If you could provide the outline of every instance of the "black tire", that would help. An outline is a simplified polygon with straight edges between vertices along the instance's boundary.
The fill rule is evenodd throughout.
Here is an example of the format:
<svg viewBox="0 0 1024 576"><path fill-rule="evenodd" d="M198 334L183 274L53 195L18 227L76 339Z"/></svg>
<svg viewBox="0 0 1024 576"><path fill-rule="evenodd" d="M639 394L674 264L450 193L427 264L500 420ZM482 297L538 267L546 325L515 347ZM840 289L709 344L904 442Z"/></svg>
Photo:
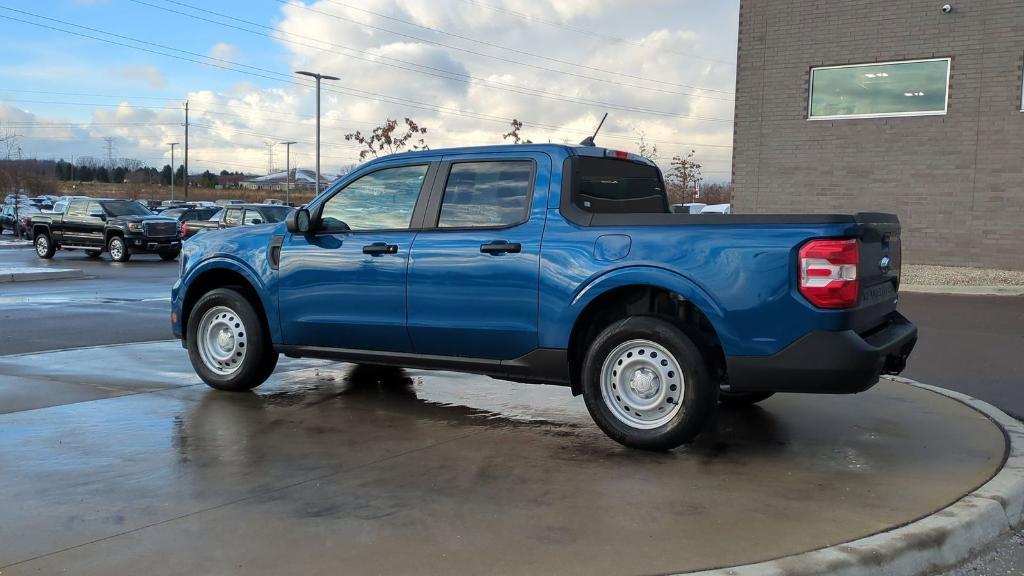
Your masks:
<svg viewBox="0 0 1024 576"><path fill-rule="evenodd" d="M131 256L123 237L114 234L108 241L107 250L114 262L126 262L130 260Z"/></svg>
<svg viewBox="0 0 1024 576"><path fill-rule="evenodd" d="M752 405L767 399L776 393L768 391L748 392L734 392L724 389L720 389L718 399L721 404L733 406L747 406Z"/></svg>
<svg viewBox="0 0 1024 576"><path fill-rule="evenodd" d="M86 250L85 253L87 257L95 259L96 258L100 257L102 253L102 250Z"/></svg>
<svg viewBox="0 0 1024 576"><path fill-rule="evenodd" d="M603 330L594 340L585 357L582 368L582 385L585 402L591 415L599 427L612 439L626 446L649 450L668 450L693 440L700 432L715 406L718 384L713 384L705 361L697 345L677 326L669 320L651 316L637 316L616 322ZM667 366L677 366L679 374L670 371L662 378L654 378L660 395L663 387L671 386L675 393L665 389L664 394L676 394L665 398L669 412L660 417L670 419L654 428L644 428L632 425L616 414L609 405L622 405L622 399L616 394L615 399L605 398L602 376L606 361L610 362L608 369L614 369L618 364L609 356L636 341L647 341L669 353L672 362ZM679 402L678 390L673 387L682 377L682 403ZM653 408L645 412L646 417L656 418L660 415ZM663 356L657 359L657 365L665 366L668 359ZM656 355L648 350L642 352L652 358ZM624 411L630 412L630 408L625 405ZM634 414L641 414L634 406Z"/></svg>
<svg viewBox="0 0 1024 576"><path fill-rule="evenodd" d="M165 250L159 252L160 258L164 261L172 261L176 259L180 254L180 250Z"/></svg>
<svg viewBox="0 0 1024 576"><path fill-rule="evenodd" d="M45 259L50 259L55 255L56 248L47 232L41 232L35 236L33 242L38 257Z"/></svg>
<svg viewBox="0 0 1024 576"><path fill-rule="evenodd" d="M245 391L259 386L270 376L276 366L279 355L273 348L260 316L243 294L234 288L218 288L203 295L194 306L189 316L186 335L188 352L193 367L202 380L215 389L230 391ZM212 325L231 330L231 344L218 352L230 352L222 363L207 349L201 351L202 343L209 338L200 333L201 327L205 332L204 318ZM240 343L244 348L235 348ZM236 358L235 354L242 354Z"/></svg>

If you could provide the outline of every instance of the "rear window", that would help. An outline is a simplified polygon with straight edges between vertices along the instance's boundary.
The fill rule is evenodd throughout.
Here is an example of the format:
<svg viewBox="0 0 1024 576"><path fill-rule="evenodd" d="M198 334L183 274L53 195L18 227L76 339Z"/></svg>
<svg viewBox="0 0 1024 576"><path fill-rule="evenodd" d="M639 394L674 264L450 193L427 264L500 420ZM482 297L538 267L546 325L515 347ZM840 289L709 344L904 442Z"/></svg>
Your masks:
<svg viewBox="0 0 1024 576"><path fill-rule="evenodd" d="M668 213L670 210L660 171L656 167L624 160L588 157L577 157L574 164L573 201L578 208L590 213Z"/></svg>
<svg viewBox="0 0 1024 576"><path fill-rule="evenodd" d="M262 207L258 210L262 213L262 218L265 223L277 223L285 220L288 214L293 208L285 206L270 206L268 207Z"/></svg>

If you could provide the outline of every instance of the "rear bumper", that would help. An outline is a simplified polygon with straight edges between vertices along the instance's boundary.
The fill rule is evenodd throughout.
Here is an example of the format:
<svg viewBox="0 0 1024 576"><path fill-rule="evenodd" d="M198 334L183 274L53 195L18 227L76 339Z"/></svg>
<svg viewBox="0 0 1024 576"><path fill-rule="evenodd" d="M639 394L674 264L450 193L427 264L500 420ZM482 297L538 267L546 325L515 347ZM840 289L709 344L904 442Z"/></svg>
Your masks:
<svg viewBox="0 0 1024 576"><path fill-rule="evenodd" d="M730 388L735 391L761 391L827 393L854 393L863 391L874 385L882 374L897 374L903 370L905 363L917 340L917 328L903 316L894 312L884 327L863 336L852 330L811 332L772 356L731 356L726 358Z"/></svg>

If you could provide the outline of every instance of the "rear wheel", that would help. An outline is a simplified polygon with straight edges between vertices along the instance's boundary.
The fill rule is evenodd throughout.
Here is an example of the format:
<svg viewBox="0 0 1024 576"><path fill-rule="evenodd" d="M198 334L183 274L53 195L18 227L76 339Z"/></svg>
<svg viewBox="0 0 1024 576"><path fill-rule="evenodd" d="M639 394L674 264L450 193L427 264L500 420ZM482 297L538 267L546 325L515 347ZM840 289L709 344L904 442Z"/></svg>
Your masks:
<svg viewBox="0 0 1024 576"><path fill-rule="evenodd" d="M235 391L249 390L261 384L270 376L277 364L278 353L274 351L257 312L246 298L237 290L229 288L220 288L207 293L199 299L189 316L187 331L187 345L191 362L198 375L211 387L222 390Z"/></svg>
<svg viewBox="0 0 1024 576"><path fill-rule="evenodd" d="M767 399L776 393L768 391L752 392L733 392L729 390L727 386L722 386L719 392L718 398L720 403L726 405L741 406L752 405Z"/></svg>
<svg viewBox="0 0 1024 576"><path fill-rule="evenodd" d="M52 242L50 236L44 232L36 235L34 242L35 249L38 257L45 259L51 259L55 253L56 249Z"/></svg>
<svg viewBox="0 0 1024 576"><path fill-rule="evenodd" d="M118 262L127 262L130 258L131 255L128 250L123 238L115 235L111 237L108 243L108 251L113 261Z"/></svg>
<svg viewBox="0 0 1024 576"><path fill-rule="evenodd" d="M652 450L668 450L690 441L699 434L715 403L717 388L712 382L706 364L697 346L678 326L663 318L640 316L619 321L603 330L596 338L587 353L582 368L583 392L587 407L598 426L611 438L627 446Z"/></svg>

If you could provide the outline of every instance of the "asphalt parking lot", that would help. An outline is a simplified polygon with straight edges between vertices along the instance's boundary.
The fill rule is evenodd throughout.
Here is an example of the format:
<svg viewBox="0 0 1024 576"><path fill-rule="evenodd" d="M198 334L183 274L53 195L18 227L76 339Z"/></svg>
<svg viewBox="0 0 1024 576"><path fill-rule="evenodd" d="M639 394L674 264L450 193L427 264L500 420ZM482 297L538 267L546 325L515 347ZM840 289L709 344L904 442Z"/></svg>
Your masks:
<svg viewBox="0 0 1024 576"><path fill-rule="evenodd" d="M581 401L562 388L514 384L477 376L425 371L373 371L321 361L283 360L272 380L251 394L221 394L199 383L178 343L168 341L168 292L178 265L142 257L122 265L65 252L43 263L29 250L0 250L0 264L80 267L85 279L0 286L0 428L0 468L8 470L0 494L0 570L3 574L220 573L665 573L759 561L859 538L937 511L987 480L1003 461L1003 435L989 420L951 400L888 381L855 396L780 395L748 410L725 409L696 444L664 455L632 451L609 441L592 423ZM984 398L1011 413L1024 414L1024 394L1017 393L1024 299L906 294L900 309L921 326L921 340L905 376Z"/></svg>

